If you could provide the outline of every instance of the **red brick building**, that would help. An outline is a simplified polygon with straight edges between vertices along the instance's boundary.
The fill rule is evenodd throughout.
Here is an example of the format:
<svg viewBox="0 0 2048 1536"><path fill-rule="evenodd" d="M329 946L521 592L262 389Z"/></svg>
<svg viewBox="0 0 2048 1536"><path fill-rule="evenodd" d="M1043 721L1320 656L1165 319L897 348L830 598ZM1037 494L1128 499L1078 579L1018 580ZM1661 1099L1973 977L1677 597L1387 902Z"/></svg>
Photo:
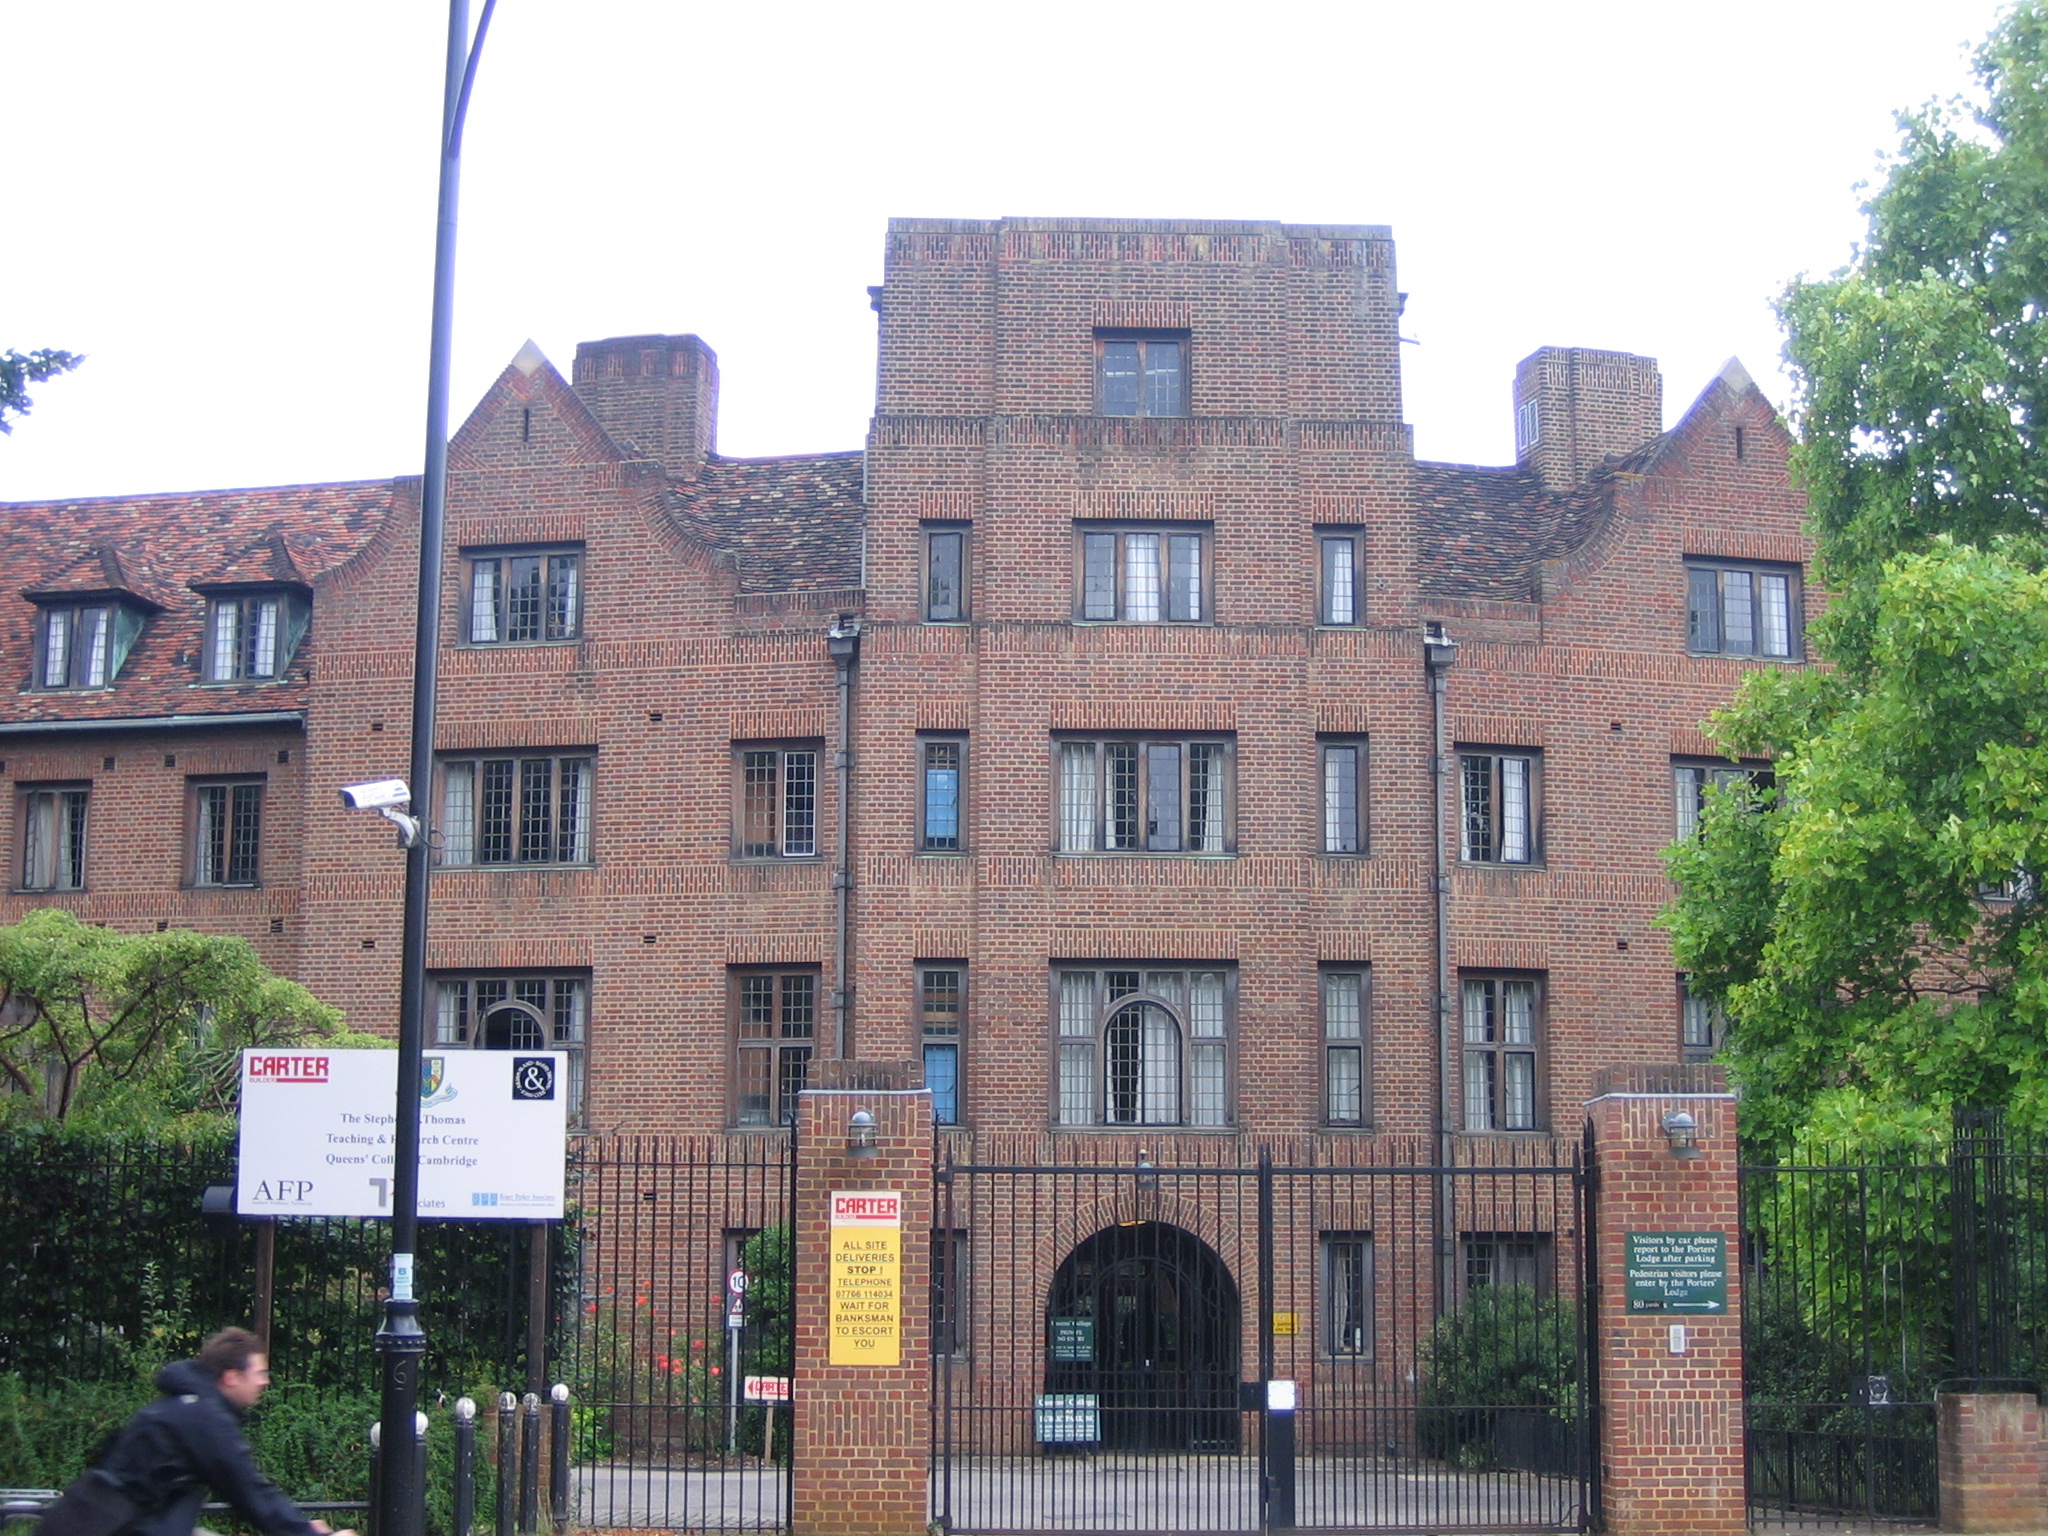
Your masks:
<svg viewBox="0 0 2048 1536"><path fill-rule="evenodd" d="M1109 1442L1168 1447L1234 1444L1251 1338L1305 1391L1309 1444L1412 1447L1420 1346L1430 1320L1474 1286L1515 1280L1570 1293L1582 1235L1565 1158L1600 1070L1704 1055L1714 1020L1688 1005L1655 916L1669 895L1659 851L1689 830L1704 785L1745 769L1714 757L1699 725L1752 667L1801 664L1809 548L1775 413L1735 363L1665 432L1655 363L1625 354L1546 347L1514 376L1515 466L1418 463L1402 413L1396 276L1389 230L1259 223L897 220L889 229L875 414L865 450L751 461L716 454L716 361L697 337L622 337L581 345L567 378L529 346L505 369L451 444L436 782L414 788L434 829L429 1049L557 1047L572 1053L579 1122L593 1132L702 1132L782 1125L806 1079L876 1089L901 1074L818 1062L916 1063L964 1161L1071 1166L1059 1178L961 1184L934 1207L934 1261L972 1284L932 1325L993 1448L1028 1444L1038 1395L1097 1390ZM0 921L52 904L126 930L181 925L237 933L368 1030L396 1029L402 865L385 823L341 808L338 786L407 772L419 485L400 480L6 506L0 773L10 788L11 871ZM1047 1318L1187 1316L1197 1290L1208 1321L1143 1345L1109 1322L1070 1358ZM710 1210L676 1220L707 1239L665 1306L714 1301L726 1262ZM1261 1216L1238 1173L1273 1146L1306 1172ZM1261 1231L1278 1275L1254 1274Z"/></svg>
<svg viewBox="0 0 2048 1536"><path fill-rule="evenodd" d="M602 1131L777 1123L811 1055L925 1060L941 1118L992 1131L1164 1127L1219 1134L1414 1132L1571 1130L1597 1066L1669 1060L1703 1043L1652 918L1669 893L1658 859L1716 766L1698 724L1750 667L1800 662L1807 545L1780 422L1734 365L1665 433L1655 364L1623 354L1545 348L1515 374L1516 466L1418 463L1402 415L1393 242L1387 229L1254 223L896 220L889 229L876 412L865 451L759 461L716 455L716 360L696 337L625 337L580 346L570 379L528 348L462 425L451 454L431 953L441 1047L555 1043L584 1062L583 1119ZM8 506L1 761L11 792L13 875L0 918L53 903L127 930L181 924L238 933L365 1028L393 1027L402 869L381 823L340 809L336 785L406 770L417 483L381 482Z"/></svg>

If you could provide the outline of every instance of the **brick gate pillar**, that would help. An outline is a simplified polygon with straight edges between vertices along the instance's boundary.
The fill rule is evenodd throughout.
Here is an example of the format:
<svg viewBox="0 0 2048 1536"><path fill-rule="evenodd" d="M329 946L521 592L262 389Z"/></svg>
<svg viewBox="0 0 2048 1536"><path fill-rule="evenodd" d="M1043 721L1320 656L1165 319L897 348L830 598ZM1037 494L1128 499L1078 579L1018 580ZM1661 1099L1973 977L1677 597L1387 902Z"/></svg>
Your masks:
<svg viewBox="0 0 2048 1536"><path fill-rule="evenodd" d="M1611 1068L1601 1072L1587 1109L1597 1179L1594 1198L1598 1299L1595 1333L1601 1404L1600 1463L1607 1530L1617 1536L1741 1534L1747 1530L1743 1418L1738 1184L1734 1101L1717 1066ZM1665 1117L1678 1111L1693 1117L1697 1157L1675 1156ZM1719 1290L1701 1261L1719 1251L1726 1299L1710 1310Z"/></svg>
<svg viewBox="0 0 2048 1536"><path fill-rule="evenodd" d="M931 1100L915 1064L815 1061L798 1112L795 1237L796 1265L792 1536L923 1536L927 1528L929 1274L932 1180ZM874 1265L895 1270L896 1325L892 1337L876 1308L886 1302ZM849 1147L851 1117L864 1109L875 1120L872 1149L857 1153ZM840 1361L834 1364L832 1303L835 1279L842 1285ZM886 1202L842 1199L836 1236L833 1197L896 1194L892 1228ZM857 1352L879 1357L858 1363L848 1358Z"/></svg>
<svg viewBox="0 0 2048 1536"><path fill-rule="evenodd" d="M1943 1531L1960 1533L2033 1531L2048 1527L2048 1447L2041 1404L2033 1392L1940 1392L1936 1396L1940 1526Z"/></svg>

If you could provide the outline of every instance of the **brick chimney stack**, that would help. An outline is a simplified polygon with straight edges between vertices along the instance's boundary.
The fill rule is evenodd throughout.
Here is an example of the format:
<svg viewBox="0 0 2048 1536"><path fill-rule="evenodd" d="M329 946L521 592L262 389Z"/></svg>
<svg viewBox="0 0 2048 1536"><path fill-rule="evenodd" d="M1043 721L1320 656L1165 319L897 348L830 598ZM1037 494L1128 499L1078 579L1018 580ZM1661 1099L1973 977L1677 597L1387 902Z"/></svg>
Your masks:
<svg viewBox="0 0 2048 1536"><path fill-rule="evenodd" d="M579 343L574 364L573 386L612 437L644 457L660 462L671 476L681 479L694 478L707 455L715 451L718 378L716 354L696 335L642 335Z"/></svg>
<svg viewBox="0 0 2048 1536"><path fill-rule="evenodd" d="M1654 359L1625 353L1576 348L1544 347L1518 363L1514 383L1517 465L1537 471L1547 489L1560 494L1573 489L1605 458L1637 449L1662 431L1661 377Z"/></svg>

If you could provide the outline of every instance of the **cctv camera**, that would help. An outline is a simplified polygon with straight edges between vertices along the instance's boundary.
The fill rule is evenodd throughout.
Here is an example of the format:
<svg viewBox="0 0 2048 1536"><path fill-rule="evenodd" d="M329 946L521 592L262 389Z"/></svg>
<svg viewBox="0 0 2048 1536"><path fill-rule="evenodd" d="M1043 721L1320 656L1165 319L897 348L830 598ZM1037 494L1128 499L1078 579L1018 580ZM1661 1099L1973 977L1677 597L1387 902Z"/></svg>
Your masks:
<svg viewBox="0 0 2048 1536"><path fill-rule="evenodd" d="M411 798L408 785L404 779L387 779L343 787L339 792L343 806L352 809L380 811L409 804Z"/></svg>

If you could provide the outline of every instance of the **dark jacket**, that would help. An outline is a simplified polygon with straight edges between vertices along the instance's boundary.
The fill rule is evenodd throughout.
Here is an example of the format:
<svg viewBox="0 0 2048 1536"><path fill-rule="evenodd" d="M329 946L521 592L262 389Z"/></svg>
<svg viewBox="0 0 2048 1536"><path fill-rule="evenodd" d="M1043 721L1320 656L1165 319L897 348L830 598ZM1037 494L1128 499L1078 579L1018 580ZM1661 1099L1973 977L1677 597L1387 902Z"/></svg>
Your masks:
<svg viewBox="0 0 2048 1536"><path fill-rule="evenodd" d="M166 1365L154 1378L161 1396L135 1414L117 1436L100 1464L142 1511L130 1530L134 1536L192 1536L209 1489L267 1536L314 1536L308 1519L259 1470L242 1431L241 1416L221 1394L214 1379L193 1360Z"/></svg>

